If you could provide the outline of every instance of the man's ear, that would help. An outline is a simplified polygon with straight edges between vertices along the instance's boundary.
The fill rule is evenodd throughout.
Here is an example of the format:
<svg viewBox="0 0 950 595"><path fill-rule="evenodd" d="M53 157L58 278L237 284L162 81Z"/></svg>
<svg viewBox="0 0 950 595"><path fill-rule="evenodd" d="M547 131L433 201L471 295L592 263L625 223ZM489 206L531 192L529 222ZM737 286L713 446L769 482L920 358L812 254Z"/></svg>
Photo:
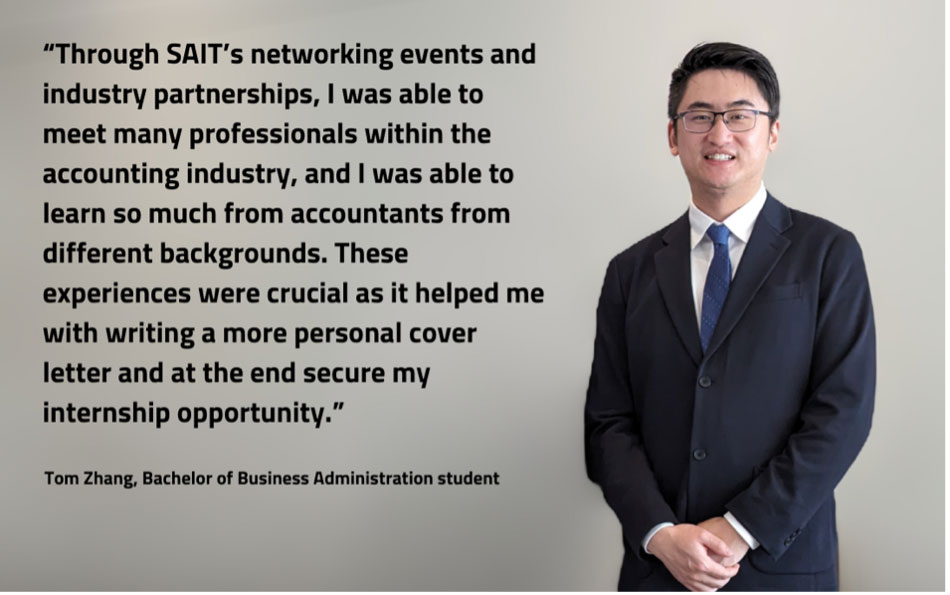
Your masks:
<svg viewBox="0 0 950 595"><path fill-rule="evenodd" d="M774 151L778 143L779 133L780 128L780 124L777 120L770 126L769 143L769 152Z"/></svg>
<svg viewBox="0 0 950 595"><path fill-rule="evenodd" d="M670 120L668 124L668 140L671 153L674 156L678 156L677 138L676 125L674 121Z"/></svg>

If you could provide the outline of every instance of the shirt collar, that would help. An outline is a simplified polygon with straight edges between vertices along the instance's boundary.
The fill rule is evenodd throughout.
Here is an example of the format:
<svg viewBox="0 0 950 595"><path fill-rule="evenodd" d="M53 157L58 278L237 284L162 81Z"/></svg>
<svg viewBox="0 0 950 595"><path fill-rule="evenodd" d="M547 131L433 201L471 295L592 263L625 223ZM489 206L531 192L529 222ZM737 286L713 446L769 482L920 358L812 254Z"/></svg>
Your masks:
<svg viewBox="0 0 950 595"><path fill-rule="evenodd" d="M767 193L763 182L752 198L728 217L722 222L729 230L731 235L745 243L749 241L755 222L766 201ZM691 242L690 246L693 250L706 235L707 228L714 223L719 223L702 211L691 200L688 213L690 228Z"/></svg>

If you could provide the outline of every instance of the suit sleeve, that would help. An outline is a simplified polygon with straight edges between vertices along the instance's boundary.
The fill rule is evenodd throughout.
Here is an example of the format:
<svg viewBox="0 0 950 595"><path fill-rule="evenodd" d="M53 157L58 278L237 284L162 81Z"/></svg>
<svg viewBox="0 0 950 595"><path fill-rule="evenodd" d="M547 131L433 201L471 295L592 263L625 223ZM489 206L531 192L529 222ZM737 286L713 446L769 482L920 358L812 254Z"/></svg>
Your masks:
<svg viewBox="0 0 950 595"><path fill-rule="evenodd" d="M677 522L675 515L661 494L642 444L630 387L625 330L625 300L617 263L615 258L608 267L597 310L594 355L585 408L585 450L588 476L600 485L606 500L619 519L626 537L635 547L653 527L662 522Z"/></svg>
<svg viewBox="0 0 950 595"><path fill-rule="evenodd" d="M831 242L825 255L820 276L816 329L808 388L796 427L781 453L774 457L749 487L725 506L760 543L767 553L777 560L782 556L820 506L832 496L834 488L857 456L870 431L875 387L875 335L869 286L860 247L852 234L844 231Z"/></svg>

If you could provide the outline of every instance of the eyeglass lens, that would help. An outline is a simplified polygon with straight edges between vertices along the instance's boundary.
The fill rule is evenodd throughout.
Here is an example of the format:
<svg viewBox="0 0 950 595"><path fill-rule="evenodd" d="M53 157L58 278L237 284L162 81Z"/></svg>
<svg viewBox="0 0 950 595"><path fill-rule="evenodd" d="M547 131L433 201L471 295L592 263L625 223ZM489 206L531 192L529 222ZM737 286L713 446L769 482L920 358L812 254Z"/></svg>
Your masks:
<svg viewBox="0 0 950 595"><path fill-rule="evenodd" d="M727 128L731 131L736 132L747 131L754 127L756 120L756 111L747 109L728 110L722 114L723 120ZM705 132L711 130L715 121L716 113L704 110L691 110L686 113L683 118L686 130L696 132Z"/></svg>

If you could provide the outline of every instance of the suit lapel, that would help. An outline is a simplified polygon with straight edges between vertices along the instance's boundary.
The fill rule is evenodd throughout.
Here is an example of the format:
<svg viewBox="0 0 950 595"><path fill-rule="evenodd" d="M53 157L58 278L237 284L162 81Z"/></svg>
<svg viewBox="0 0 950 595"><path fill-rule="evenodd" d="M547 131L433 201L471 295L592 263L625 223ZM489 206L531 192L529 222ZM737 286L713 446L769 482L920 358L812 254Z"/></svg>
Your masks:
<svg viewBox="0 0 950 595"><path fill-rule="evenodd" d="M678 334L690 356L698 366L702 359L702 353L692 289L689 229L688 215L685 214L672 223L663 237L665 246L656 252L654 256L657 282L664 302Z"/></svg>
<svg viewBox="0 0 950 595"><path fill-rule="evenodd" d="M782 235L792 224L790 210L769 194L753 229L749 242L743 254L709 345L704 355L708 357L717 350L741 318L751 301L788 247L792 242Z"/></svg>

